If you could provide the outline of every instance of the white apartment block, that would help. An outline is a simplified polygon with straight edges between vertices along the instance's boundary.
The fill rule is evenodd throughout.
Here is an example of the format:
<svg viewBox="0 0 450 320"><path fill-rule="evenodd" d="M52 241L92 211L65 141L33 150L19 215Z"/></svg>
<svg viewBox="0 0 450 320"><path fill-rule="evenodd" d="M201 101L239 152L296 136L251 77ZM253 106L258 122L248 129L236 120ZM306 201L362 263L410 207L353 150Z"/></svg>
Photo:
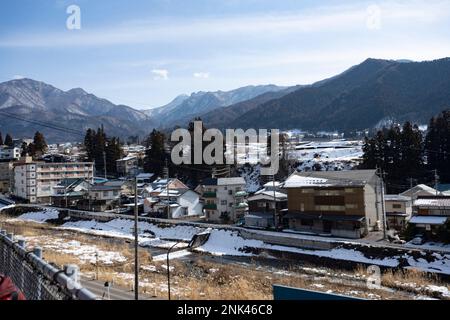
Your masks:
<svg viewBox="0 0 450 320"><path fill-rule="evenodd" d="M21 150L20 148L14 147L0 146L0 160L17 160L19 159L21 154Z"/></svg>
<svg viewBox="0 0 450 320"><path fill-rule="evenodd" d="M52 196L53 188L60 183L63 179L70 178L87 179L92 181L93 175L93 163L89 162L48 163L42 162L25 162L23 163L17 163L14 168L14 177L13 194L18 197L26 200L31 203L43 203L50 202L50 197Z"/></svg>
<svg viewBox="0 0 450 320"><path fill-rule="evenodd" d="M244 178L240 177L233 177L231 178L214 178L206 179L201 185L201 189L203 206L207 220L214 222L236 222L244 217L245 212L249 209L246 200L247 194L245 191L246 184Z"/></svg>

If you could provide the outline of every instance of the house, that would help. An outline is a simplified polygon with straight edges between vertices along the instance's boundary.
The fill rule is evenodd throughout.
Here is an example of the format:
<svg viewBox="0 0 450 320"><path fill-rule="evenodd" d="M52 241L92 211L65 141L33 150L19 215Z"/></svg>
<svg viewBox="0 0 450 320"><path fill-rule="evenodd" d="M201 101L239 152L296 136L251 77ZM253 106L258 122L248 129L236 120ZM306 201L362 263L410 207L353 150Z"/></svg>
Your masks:
<svg viewBox="0 0 450 320"><path fill-rule="evenodd" d="M248 205L246 200L247 194L245 190L246 183L243 177L233 177L231 178L209 178L204 180L196 190L200 190L201 194L201 198L205 211L206 219L211 222L228 223L234 223L244 218L244 214L248 211Z"/></svg>
<svg viewBox="0 0 450 320"><path fill-rule="evenodd" d="M51 199L52 205L58 207L75 207L79 201L83 199L89 189L90 185L89 181L82 179L70 178L72 179L63 179L60 183L53 187L53 193Z"/></svg>
<svg viewBox="0 0 450 320"><path fill-rule="evenodd" d="M399 195L385 195L384 198L385 202L385 206L387 225L388 229L401 230L405 228L408 220L409 220L412 214L412 200L410 197Z"/></svg>
<svg viewBox="0 0 450 320"><path fill-rule="evenodd" d="M103 184L101 185L91 185L88 190L87 195L83 201L79 201L77 207L82 210L101 211L111 210L115 208L119 203L121 192L121 185L107 185Z"/></svg>
<svg viewBox="0 0 450 320"><path fill-rule="evenodd" d="M13 167L13 162L10 160L0 160L0 193L6 193L10 191L12 177Z"/></svg>
<svg viewBox="0 0 450 320"><path fill-rule="evenodd" d="M198 217L203 215L203 205L200 201L200 195L196 192L192 190L183 188L181 189L169 189L170 190L164 189L158 194L144 200L144 212L150 213L154 216L172 219L176 219L192 217ZM171 208L168 212L167 208Z"/></svg>
<svg viewBox="0 0 450 320"><path fill-rule="evenodd" d="M422 196L413 201L413 216L409 221L410 224L414 226L416 232L420 232L424 234L429 238L437 238L438 236L439 229L446 226L446 224L450 218L450 196Z"/></svg>
<svg viewBox="0 0 450 320"><path fill-rule="evenodd" d="M418 197L427 196L435 196L439 194L439 191L435 189L423 184L418 184L420 185L415 186L412 188L407 190L400 194L400 195L409 197L413 200L417 199Z"/></svg>
<svg viewBox="0 0 450 320"><path fill-rule="evenodd" d="M280 225L281 219L279 218L284 210L287 209L287 195L284 190L281 189L281 183L276 181L264 183L264 188L258 191L252 196L247 199L249 208L248 212L245 216L245 226L250 227L263 228L274 227L275 225L274 221L275 211L277 214L277 225Z"/></svg>
<svg viewBox="0 0 450 320"><path fill-rule="evenodd" d="M148 198L154 196L156 196L168 187L171 190L186 189L190 189L184 183L179 180L175 178L165 179L167 178L158 178L143 188L142 193L141 193L144 198Z"/></svg>
<svg viewBox="0 0 450 320"><path fill-rule="evenodd" d="M11 147L3 145L4 146L0 146L0 160L17 160L20 158L21 154L21 149L17 147Z"/></svg>
<svg viewBox="0 0 450 320"><path fill-rule="evenodd" d="M12 191L15 196L23 199L31 203L50 203L53 192L53 187L57 186L63 179L71 178L91 180L93 176L93 162L78 162L56 163L49 163L33 161L27 157L14 164L13 183Z"/></svg>
<svg viewBox="0 0 450 320"><path fill-rule="evenodd" d="M135 156L128 156L121 159L116 160L116 165L117 173L123 177L127 177L134 176L138 174L138 158Z"/></svg>
<svg viewBox="0 0 450 320"><path fill-rule="evenodd" d="M120 189L120 194L130 196L134 196L134 182L131 180L109 180L99 185L112 187L116 187Z"/></svg>
<svg viewBox="0 0 450 320"><path fill-rule="evenodd" d="M351 238L361 238L371 231L377 228L381 219L381 211L376 201L381 195L378 191L379 180L375 170L352 170L350 171L329 171L293 173L285 182L283 187L287 190L288 200L288 213L283 217L289 229L304 232L309 232Z"/></svg>

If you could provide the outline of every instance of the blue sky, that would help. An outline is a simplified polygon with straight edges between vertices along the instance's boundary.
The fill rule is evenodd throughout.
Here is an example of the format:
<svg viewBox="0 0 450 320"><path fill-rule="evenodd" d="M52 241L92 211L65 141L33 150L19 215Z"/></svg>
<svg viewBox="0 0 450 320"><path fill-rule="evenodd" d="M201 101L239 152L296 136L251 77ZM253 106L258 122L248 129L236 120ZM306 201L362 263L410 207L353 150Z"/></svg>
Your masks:
<svg viewBox="0 0 450 320"><path fill-rule="evenodd" d="M450 1L435 0L379 1L240 0L35 0L7 0L0 3L0 81L23 77L44 81L65 90L79 86L100 97L141 109L163 105L179 94L199 91L228 90L251 84L272 84L284 85L307 84L337 74L369 57L393 59L429 60L450 56ZM78 5L81 13L81 30L68 30L66 8L71 5Z"/></svg>

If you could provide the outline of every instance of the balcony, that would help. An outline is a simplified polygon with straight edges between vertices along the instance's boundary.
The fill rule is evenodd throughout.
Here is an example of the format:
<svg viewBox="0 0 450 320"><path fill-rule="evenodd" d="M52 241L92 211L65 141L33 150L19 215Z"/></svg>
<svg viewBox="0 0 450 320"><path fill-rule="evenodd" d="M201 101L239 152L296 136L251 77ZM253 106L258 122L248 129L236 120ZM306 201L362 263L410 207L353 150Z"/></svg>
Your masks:
<svg viewBox="0 0 450 320"><path fill-rule="evenodd" d="M208 203L204 204L203 208L205 209L212 210L217 210L217 205L215 204Z"/></svg>
<svg viewBox="0 0 450 320"><path fill-rule="evenodd" d="M216 198L217 196L216 192L204 192L203 195L204 198Z"/></svg>

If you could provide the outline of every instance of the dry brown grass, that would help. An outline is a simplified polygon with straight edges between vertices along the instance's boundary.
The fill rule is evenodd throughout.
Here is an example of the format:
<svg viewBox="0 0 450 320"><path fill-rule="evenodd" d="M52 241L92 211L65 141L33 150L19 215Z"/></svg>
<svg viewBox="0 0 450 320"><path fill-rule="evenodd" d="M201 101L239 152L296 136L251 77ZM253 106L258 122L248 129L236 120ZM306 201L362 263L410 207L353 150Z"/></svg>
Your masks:
<svg viewBox="0 0 450 320"><path fill-rule="evenodd" d="M328 270L333 276L321 273L314 274L314 270L306 271L299 266L293 265L281 273L275 273L267 269L255 270L257 260L247 266L232 264L222 264L218 262L201 259L196 259L191 263L187 261L172 260L171 265L174 269L171 273L172 296L176 299L217 299L221 300L250 299L266 300L273 298L272 284L277 284L319 291L331 291L335 293L348 294L365 298L396 299L411 299L414 291L400 284L411 283L423 286L431 284L442 285L438 279L431 279L422 273L413 270L404 272L385 272L382 277L382 285L396 290L369 290L366 285L367 268L363 266L358 267L353 271ZM133 285L134 257L134 249L129 241L69 231L55 229L50 226L24 222L3 222L1 226L11 232L29 237L52 236L69 240L76 240L83 244L96 246L101 250L118 252L127 258L125 262L111 265L87 263L79 260L76 256L44 250L44 258L48 261L53 262L60 266L67 264L78 264L82 273L89 276L94 277L98 268L99 280L111 282L118 286L131 290ZM141 285L140 292L163 298L167 298L167 284L166 271L163 267L166 262L152 262L151 256L147 250L139 249L139 257L141 266L154 266L156 271L141 270L140 275Z"/></svg>

